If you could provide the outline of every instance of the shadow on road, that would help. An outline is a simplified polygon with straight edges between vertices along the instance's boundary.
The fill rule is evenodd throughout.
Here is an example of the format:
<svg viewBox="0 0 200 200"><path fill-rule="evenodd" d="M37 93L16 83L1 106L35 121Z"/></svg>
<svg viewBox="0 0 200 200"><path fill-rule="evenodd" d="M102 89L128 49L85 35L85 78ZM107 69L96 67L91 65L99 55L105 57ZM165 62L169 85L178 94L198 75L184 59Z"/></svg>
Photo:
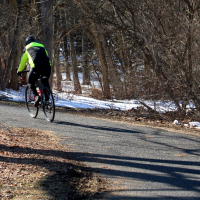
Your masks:
<svg viewBox="0 0 200 200"><path fill-rule="evenodd" d="M99 173L104 174L111 176L115 176L127 178L131 178L137 180L149 182L150 185L153 181L154 182L160 183L172 186L181 191L191 191L199 193L199 198L200 196L200 162L176 161L171 160L149 159L141 158L127 157L113 156L94 154L89 154L85 155L81 155L83 160L88 162L103 163L109 166L116 166L126 167L130 169L126 171L116 170L117 168L111 170L110 167L106 169L95 168L94 170L98 171ZM137 171L138 168L144 172L142 173ZM132 168L136 172L131 172L130 168ZM190 166L197 168L195 169L190 169Z"/></svg>
<svg viewBox="0 0 200 200"><path fill-rule="evenodd" d="M149 159L129 157L112 156L97 154L88 154L77 152L72 153L60 151L48 150L42 150L36 149L15 147L11 147L0 145L0 151L7 151L20 153L27 154L38 154L48 156L52 156L69 159L79 160L80 156L82 160L89 162L102 163L114 166L122 166L135 169L141 169L145 172L141 173L128 171L124 171L113 169L91 168L87 166L82 166L82 167L70 164L66 164L61 162L52 162L48 160L34 159L30 159L26 158L22 159L8 157L8 158L0 156L0 161L5 162L32 165L36 165L44 167L48 169L53 172L52 176L45 179L41 184L44 189L55 199L75 199L82 199L86 198L78 195L79 192L69 187L71 179L68 177L79 176L83 175L77 173L76 169L78 169L85 172L89 172L90 170L98 172L99 174L113 176L128 178L131 178L136 180L145 181L150 183L155 182L164 184L169 185L173 187L178 191L188 191L198 193L200 197L200 185L199 178L194 179L200 175L199 162L175 161L171 160ZM178 197L164 197L158 199L181 199ZM120 196L119 199L132 199L132 197L124 196ZM180 198L183 199L198 199L200 198L194 197ZM118 197L113 194L111 199L117 199ZM190 166L195 166L199 169L190 169ZM138 189L134 191L144 192L146 190ZM148 197L144 199L156 199L156 197ZM134 197L134 199L143 199L143 197ZM173 165L177 165L180 167L173 167ZM65 167L65 171L59 169L64 169ZM151 174L152 171L156 173ZM182 174L188 174L186 176ZM96 196L94 199L98 199Z"/></svg>
<svg viewBox="0 0 200 200"><path fill-rule="evenodd" d="M185 136L184 134L175 134L172 136L163 135L161 129L153 129L155 130L150 137L145 137L146 133L123 128L119 128L106 126L100 127L101 126L87 125L60 121L56 124L63 125L77 126L79 127L94 130L102 130L108 132L116 132L122 134L124 138L128 134L134 134L136 138L153 146L157 151L165 149L169 149L173 152L182 152L177 159L177 157L165 159L161 157L160 159L145 158L141 157L119 156L100 154L90 153L74 152L74 157L88 163L96 164L93 170L104 176L105 175L109 177L117 177L135 180L135 182L145 182L149 184L157 184L159 189L155 188L155 196L151 197L147 197L144 199L156 199L156 195L157 191L164 192L163 185L167 186L168 194L172 191L179 194L170 196L166 195L163 197L159 197L158 199L181 199L192 199L200 199L200 162L199 158L200 154L200 149L193 146L193 142L197 147L200 140L196 140L192 137ZM120 191L134 192L138 192L142 194L148 192L148 188L141 189L143 188L131 186L132 190L126 189ZM183 148L168 140L179 140L185 142L186 140L189 145ZM130 199L134 197L131 196L118 196L114 194L108 198L111 199ZM193 157L193 159L183 159L186 153L190 158ZM180 193L189 194L187 197L181 196ZM137 197L137 195L133 199L142 199L145 197ZM162 186L160 190L159 186Z"/></svg>
<svg viewBox="0 0 200 200"><path fill-rule="evenodd" d="M81 196L78 190L71 185L72 178L77 177L79 178L87 173L89 177L92 170L103 176L107 175L111 177L120 177L134 180L139 186L135 185L131 185L131 189L121 188L113 188L113 190L109 192L111 195L109 199L133 199L133 197L128 195L129 192L139 192L142 194L148 192L148 188L140 188L139 182L145 182L148 184L152 184L156 183L166 185L168 191L167 195L163 195L158 198L156 194L159 191L165 191L165 189L155 187L155 190L150 192L155 192L155 196L151 194L150 197L139 196L135 195L134 200L144 199L149 200L161 199L170 200L176 199L191 200L197 200L200 196L200 163L199 161L200 149L183 149L181 151L196 157L196 161L165 159L154 159L139 157L108 155L95 153L97 154L77 152L68 152L53 150L44 150L28 148L23 148L18 146L14 147L4 146L6 145L0 145L0 151L14 152L26 154L35 154L63 158L75 161L83 161L89 163L97 163L96 167L83 166L79 166L71 164L67 164L62 162L55 162L43 159L35 159L23 158L23 159L1 156L0 157L0 161L3 162L42 166L48 169L52 172L52 175L48 177L39 184L52 196L52 199L58 200L71 199L83 199L87 196ZM86 125L75 123L60 122L54 122L59 125L76 126L88 129L119 132L122 134L134 134L143 141L147 140L144 133L127 129ZM171 148L179 148L170 144L158 142L156 138L148 141L149 143L158 145L162 148L170 147ZM194 193L194 196L190 195L189 197L169 196L170 192L179 192ZM115 192L125 192L128 194L118 196ZM179 139L182 138L189 140L193 140L180 135ZM97 195L89 197L91 199L98 199ZM103 168L97 164L102 164L108 166ZM158 136L160 134L155 131L154 134Z"/></svg>
<svg viewBox="0 0 200 200"><path fill-rule="evenodd" d="M119 128L108 127L104 126L98 126L86 125L78 123L74 123L61 121L55 121L54 123L58 124L59 125L73 126L78 127L90 129L105 131L115 132L130 133L144 134L145 133L141 132L125 129Z"/></svg>

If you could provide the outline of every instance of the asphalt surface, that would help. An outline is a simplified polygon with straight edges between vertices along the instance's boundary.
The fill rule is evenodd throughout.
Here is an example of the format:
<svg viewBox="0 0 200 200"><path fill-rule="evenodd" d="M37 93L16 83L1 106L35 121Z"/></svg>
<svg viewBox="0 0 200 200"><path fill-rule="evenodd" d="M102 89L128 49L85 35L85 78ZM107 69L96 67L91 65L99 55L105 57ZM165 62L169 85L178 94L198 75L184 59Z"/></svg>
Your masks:
<svg viewBox="0 0 200 200"><path fill-rule="evenodd" d="M61 113L57 112L53 123L47 122L41 110L39 111L39 115L36 119L30 118L25 107L19 107L0 104L0 123L6 125L18 127L38 128L44 130L52 131L63 140L60 141L69 148L73 150L71 153L75 155L77 160L83 161L91 168L109 181L114 189L102 199L132 199L137 200L144 199L148 200L165 199L175 200L173 199L194 200L200 199L200 137L172 132L154 128L134 126L130 124L115 122L82 116L72 115L65 113Z"/></svg>

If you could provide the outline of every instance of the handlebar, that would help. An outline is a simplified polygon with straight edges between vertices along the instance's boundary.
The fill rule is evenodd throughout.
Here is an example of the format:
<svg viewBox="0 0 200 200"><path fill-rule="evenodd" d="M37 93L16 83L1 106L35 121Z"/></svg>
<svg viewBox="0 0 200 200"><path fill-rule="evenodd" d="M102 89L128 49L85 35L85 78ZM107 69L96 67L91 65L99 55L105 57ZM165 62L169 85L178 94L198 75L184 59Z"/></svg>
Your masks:
<svg viewBox="0 0 200 200"><path fill-rule="evenodd" d="M30 70L25 70L20 73L23 73L30 72ZM23 80L22 76L20 74L20 79Z"/></svg>
<svg viewBox="0 0 200 200"><path fill-rule="evenodd" d="M25 70L20 73L30 72L30 70Z"/></svg>

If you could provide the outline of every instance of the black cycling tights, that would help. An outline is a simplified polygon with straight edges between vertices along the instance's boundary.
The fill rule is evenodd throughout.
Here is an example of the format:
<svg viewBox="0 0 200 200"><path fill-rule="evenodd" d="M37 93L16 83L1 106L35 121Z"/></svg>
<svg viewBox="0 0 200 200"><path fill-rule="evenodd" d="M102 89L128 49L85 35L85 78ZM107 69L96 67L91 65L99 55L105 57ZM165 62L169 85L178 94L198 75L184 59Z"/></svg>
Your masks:
<svg viewBox="0 0 200 200"><path fill-rule="evenodd" d="M41 71L35 69L34 67L30 72L29 74L28 81L31 86L31 90L32 89L35 96L38 96L38 93L36 89L35 84L39 77L40 77L40 73L42 76L42 81L44 85L44 86L49 88L49 84L48 80L50 76L51 72L51 68L43 68L43 70L39 70Z"/></svg>

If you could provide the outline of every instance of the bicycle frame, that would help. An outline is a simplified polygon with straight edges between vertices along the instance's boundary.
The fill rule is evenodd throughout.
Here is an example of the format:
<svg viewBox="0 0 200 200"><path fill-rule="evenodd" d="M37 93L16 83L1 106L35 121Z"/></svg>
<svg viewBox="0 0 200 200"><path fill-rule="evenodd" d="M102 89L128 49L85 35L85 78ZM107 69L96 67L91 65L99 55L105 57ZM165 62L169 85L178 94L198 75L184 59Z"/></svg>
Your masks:
<svg viewBox="0 0 200 200"><path fill-rule="evenodd" d="M44 89L45 87L42 81L41 76L40 77L40 78L36 81L40 83L38 84L38 85L36 83L36 90L37 88L38 87L40 89L37 91L39 96L41 97L41 106L45 105L44 104L43 100L42 95L44 95ZM40 84L41 84L41 86L39 85Z"/></svg>
<svg viewBox="0 0 200 200"><path fill-rule="evenodd" d="M52 92L49 87L46 87L43 82L42 79L42 77L40 76L37 81L35 85L37 90L39 90L38 92L38 96L39 94L41 98L41 102L38 107L36 107L32 106L35 101L35 96L33 93L32 88L31 90L30 85L31 84L27 85L25 95L25 100L28 111L31 117L36 118L38 113L39 107L41 107L47 120L47 121L51 122L54 120L55 114L55 107L54 98Z"/></svg>

